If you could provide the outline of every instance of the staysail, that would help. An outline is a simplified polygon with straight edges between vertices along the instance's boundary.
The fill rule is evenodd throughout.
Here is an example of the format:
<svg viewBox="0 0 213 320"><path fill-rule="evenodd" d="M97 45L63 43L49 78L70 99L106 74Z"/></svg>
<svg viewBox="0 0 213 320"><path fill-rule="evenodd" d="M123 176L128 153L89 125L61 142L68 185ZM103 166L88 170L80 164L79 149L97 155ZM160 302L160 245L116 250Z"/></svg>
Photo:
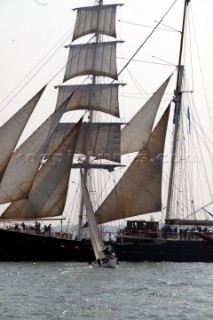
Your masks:
<svg viewBox="0 0 213 320"><path fill-rule="evenodd" d="M0 182L4 172L9 162L12 155L14 149L30 117L40 98L45 89L46 85L35 95L11 118L0 128Z"/></svg>
<svg viewBox="0 0 213 320"><path fill-rule="evenodd" d="M41 164L42 158L45 152L52 134L57 126L64 111L67 105L67 101L65 101L60 108L56 110L34 133L19 147L14 152L12 156L2 179L0 186L0 203L8 203L17 200L26 198L28 195L36 174Z"/></svg>
<svg viewBox="0 0 213 320"><path fill-rule="evenodd" d="M154 122L159 106L163 96L168 84L171 77L171 75L160 87L151 97L145 104L134 116L129 123L123 129L121 133L121 154L125 154L139 151L147 148Z"/></svg>
<svg viewBox="0 0 213 320"><path fill-rule="evenodd" d="M65 139L41 168L38 172L34 180L33 185L27 199L15 201L6 209L0 219L22 219L24 220L58 216L62 215L66 200L67 193L70 174L75 147L78 135L82 120L80 120L78 124L70 132Z"/></svg>
<svg viewBox="0 0 213 320"><path fill-rule="evenodd" d="M156 126L151 135L150 138L147 149L142 149L138 154L128 169L108 196L95 213L97 222L100 224L116 220L157 211L161 209L161 192L162 170L162 161L161 157L163 153L169 112L169 108L168 108L161 119Z"/></svg>

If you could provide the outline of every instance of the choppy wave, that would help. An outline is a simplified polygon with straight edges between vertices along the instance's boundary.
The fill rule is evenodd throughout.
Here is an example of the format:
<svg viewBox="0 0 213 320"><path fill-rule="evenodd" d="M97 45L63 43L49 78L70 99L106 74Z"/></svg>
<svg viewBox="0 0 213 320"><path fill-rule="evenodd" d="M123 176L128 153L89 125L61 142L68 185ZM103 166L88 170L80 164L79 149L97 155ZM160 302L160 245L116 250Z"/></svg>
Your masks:
<svg viewBox="0 0 213 320"><path fill-rule="evenodd" d="M213 313L212 298L213 286L212 282L213 276L213 265L202 263L129 263L121 262L119 269L94 269L83 263L0 263L0 290L1 294L0 305L0 319L4 320L17 319L48 320L52 319L99 320L151 319L188 320L201 318L206 320L212 319Z"/></svg>

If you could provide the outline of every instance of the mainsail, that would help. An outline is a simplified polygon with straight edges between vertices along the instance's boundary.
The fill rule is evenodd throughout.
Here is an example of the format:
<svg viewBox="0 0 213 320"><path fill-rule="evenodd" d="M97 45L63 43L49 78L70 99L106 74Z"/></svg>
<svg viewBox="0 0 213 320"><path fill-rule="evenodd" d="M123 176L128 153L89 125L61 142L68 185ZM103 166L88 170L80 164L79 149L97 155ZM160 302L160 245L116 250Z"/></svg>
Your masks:
<svg viewBox="0 0 213 320"><path fill-rule="evenodd" d="M111 161L120 162L120 123L88 123L82 123L75 151L76 154L81 154L93 156L97 159L106 159ZM47 155L51 153L60 143L64 139L71 128L74 127L75 123L60 123L57 128L53 134L46 151Z"/></svg>

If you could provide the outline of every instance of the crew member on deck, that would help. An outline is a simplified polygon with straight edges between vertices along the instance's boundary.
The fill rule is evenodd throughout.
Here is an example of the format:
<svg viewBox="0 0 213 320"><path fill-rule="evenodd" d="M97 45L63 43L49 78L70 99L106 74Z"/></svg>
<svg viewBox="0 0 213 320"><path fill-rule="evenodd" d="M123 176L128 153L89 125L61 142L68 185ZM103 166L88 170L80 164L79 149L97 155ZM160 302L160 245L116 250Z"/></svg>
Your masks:
<svg viewBox="0 0 213 320"><path fill-rule="evenodd" d="M23 229L23 232L27 231L26 230L26 226L24 222L23 221L21 225Z"/></svg>

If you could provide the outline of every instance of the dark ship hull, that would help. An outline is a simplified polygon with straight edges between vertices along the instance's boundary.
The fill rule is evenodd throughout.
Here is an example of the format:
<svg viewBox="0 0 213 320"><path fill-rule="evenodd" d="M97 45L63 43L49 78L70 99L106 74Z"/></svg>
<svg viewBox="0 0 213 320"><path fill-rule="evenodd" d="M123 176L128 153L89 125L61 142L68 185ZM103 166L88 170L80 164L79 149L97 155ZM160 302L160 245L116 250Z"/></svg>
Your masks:
<svg viewBox="0 0 213 320"><path fill-rule="evenodd" d="M127 227L118 234L114 249L120 261L127 261L140 262L144 261L157 262L163 261L186 262L213 262L213 238L210 236L204 236L202 233L185 229L185 232L178 232L174 229L170 229L160 236L158 222L132 221L127 221Z"/></svg>
<svg viewBox="0 0 213 320"><path fill-rule="evenodd" d="M186 262L213 262L213 242L202 240L190 240L154 239L150 238L144 239L137 239L133 238L125 239L125 242L120 242L121 238L115 243L114 249L120 261L125 261L140 262L144 261L157 262L163 261Z"/></svg>
<svg viewBox="0 0 213 320"><path fill-rule="evenodd" d="M41 234L34 234L21 232L17 231L7 230L0 229L0 261L70 261L87 262L94 259L94 255L93 250L89 241L83 240L80 241L76 240L65 239Z"/></svg>
<svg viewBox="0 0 213 320"><path fill-rule="evenodd" d="M120 261L142 262L146 261L155 262L165 261L184 262L213 262L213 239L210 237L202 237L198 234L191 239L170 239L160 238L153 236L149 237L139 236L135 235L118 235L116 242L111 242L116 255ZM0 229L0 261L67 261L86 262L95 260L93 249L90 241L86 240L79 241L41 234L30 233L13 230L8 230Z"/></svg>

